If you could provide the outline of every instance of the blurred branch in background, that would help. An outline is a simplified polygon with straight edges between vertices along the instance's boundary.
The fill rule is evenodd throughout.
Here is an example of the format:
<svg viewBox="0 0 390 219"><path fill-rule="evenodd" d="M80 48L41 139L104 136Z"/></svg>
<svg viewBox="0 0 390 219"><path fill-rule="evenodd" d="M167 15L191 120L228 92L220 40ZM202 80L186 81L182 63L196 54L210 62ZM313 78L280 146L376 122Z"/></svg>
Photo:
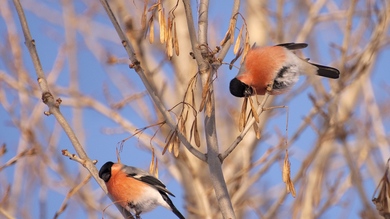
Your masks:
<svg viewBox="0 0 390 219"><path fill-rule="evenodd" d="M35 42L31 35L25 15L22 6L18 0L14 0L14 4L21 24L25 39L25 43L30 53L37 77L37 80L42 93L42 101L49 107L49 111L44 111L45 116L54 115L57 121L61 126L67 135L77 153L78 153L79 157L74 155L70 157L81 164L88 170L98 183L105 193L107 193L107 190L103 182L98 176L98 172L95 166L97 162L90 159L87 155L83 147L80 143L77 137L67 121L63 115L60 111L60 105L63 101L59 98L55 100L53 95L50 91L45 75L42 69L41 63L36 49ZM125 218L132 217L132 215L123 210L118 205L118 208ZM77 90L77 83L70 87ZM76 80L75 76L71 74L71 79L72 77ZM55 217L57 217L58 212L56 212Z"/></svg>
<svg viewBox="0 0 390 219"><path fill-rule="evenodd" d="M381 191L372 204L370 198L378 184L385 188L383 174L390 152L388 136L389 130L389 83L386 71L389 67L383 57L390 45L389 22L390 6L387 1L333 1L329 0L288 2L284 1L235 1L223 3L212 1L179 1L175 0L135 1L75 1L67 0L52 2L29 0L22 5L27 17L23 29L18 26L17 11L6 1L2 1L0 9L0 81L0 130L0 144L5 145L0 151L0 217L13 218L50 218L55 217L100 218L120 218L121 216L104 193L93 160L99 160L99 164L115 157L116 147L122 147L121 162L134 166L150 162L150 154L154 151L159 163L159 176L173 178L166 187L177 189L176 182L180 184L183 193L173 200L187 218L355 218L377 218L386 213L382 208L386 205ZM306 56L315 62L324 60L341 71L341 78L336 81L304 79L288 93L277 97L256 97L261 101L251 100L260 116L251 118L246 116L254 112L252 105L242 112L242 100L229 95L227 84L236 74L247 51L256 42L256 46L269 45L293 41L309 43ZM288 195L283 179L281 167L287 164L296 192L296 199ZM62 150L72 151L71 143L74 147L80 163L87 162L88 173L79 163L70 161L60 154ZM286 124L285 109L262 110L276 106L289 106L288 139L282 134ZM160 213L143 214L143 218L160 217L166 210L155 209ZM26 33L26 40L20 38L27 28L28 21L34 40ZM57 122L43 115L44 110L58 118ZM69 139L63 135L74 130ZM289 160L284 161L286 146ZM50 110L41 101L42 95ZM88 180L90 173L96 180ZM27 51L32 52L32 63ZM245 118L244 127L240 118Z"/></svg>

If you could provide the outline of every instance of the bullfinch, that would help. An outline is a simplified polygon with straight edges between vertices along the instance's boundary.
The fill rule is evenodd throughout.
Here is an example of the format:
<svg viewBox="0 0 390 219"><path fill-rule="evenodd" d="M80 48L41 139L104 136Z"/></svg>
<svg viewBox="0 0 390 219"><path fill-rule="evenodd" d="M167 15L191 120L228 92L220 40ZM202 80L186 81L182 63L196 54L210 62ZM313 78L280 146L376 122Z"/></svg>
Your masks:
<svg viewBox="0 0 390 219"><path fill-rule="evenodd" d="M335 79L339 78L340 71L335 68L312 63L305 59L300 58L293 53L292 50L303 49L309 45L305 43L286 43L273 46L261 47L255 47L249 50L241 67L239 72L235 78L230 81L230 90L231 94L237 97L245 97L253 95L264 95L269 85L272 84L272 89L270 92L271 95L276 95L284 93L298 81L300 74L313 75L317 75L329 78Z"/></svg>
<svg viewBox="0 0 390 219"><path fill-rule="evenodd" d="M128 166L121 164L110 162L106 162L101 168L99 172L99 177L104 180L109 193L114 201L139 219L141 213L150 211L159 205L173 211L176 216L181 219L185 219L183 215L178 210L174 205L168 195L174 196L171 192L167 190L165 185L161 181L144 171L135 167Z"/></svg>

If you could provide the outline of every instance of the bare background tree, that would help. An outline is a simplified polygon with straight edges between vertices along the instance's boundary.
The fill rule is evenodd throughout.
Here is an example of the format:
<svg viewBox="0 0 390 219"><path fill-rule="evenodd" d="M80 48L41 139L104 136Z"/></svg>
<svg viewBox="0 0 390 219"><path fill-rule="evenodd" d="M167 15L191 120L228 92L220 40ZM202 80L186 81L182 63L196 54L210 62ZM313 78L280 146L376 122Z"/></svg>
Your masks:
<svg viewBox="0 0 390 219"><path fill-rule="evenodd" d="M121 218L120 214L104 193L105 187L96 175L95 161L98 169L105 161L115 159L116 149L120 149L123 163L146 168L153 149L158 159L162 181L167 182L169 190L180 184L183 193L173 200L187 218L292 218L350 217L375 218L380 217L371 201L374 190L383 175L389 154L388 132L389 110L388 104L389 94L388 61L390 9L388 1L333 1L329 0L307 1L201 1L79 1L63 0L59 2L29 0L21 3L29 25L22 30L15 5L8 1L2 0L0 10L0 61L0 145L0 218L67 218L71 217L106 218ZM243 56L252 44L267 45L293 41L309 43L309 48L304 53L314 62L329 64L341 70L340 80L303 79L290 93L277 97L269 97L264 107L285 106L289 108L267 110L261 113L258 123L252 117L243 132L239 130L242 100L234 97L228 91L228 83L237 73L242 57L235 62L233 69L229 71L229 64L241 51ZM288 194L282 179L281 167L288 148L291 165L291 176L297 192L295 199ZM42 65L40 70L38 60L29 61L35 45ZM32 39L24 32L28 27L31 31ZM166 211L162 211L165 217L175 217ZM143 218L152 218L154 213L144 214ZM286 112L289 114L286 138ZM262 112L262 104L254 106Z"/></svg>

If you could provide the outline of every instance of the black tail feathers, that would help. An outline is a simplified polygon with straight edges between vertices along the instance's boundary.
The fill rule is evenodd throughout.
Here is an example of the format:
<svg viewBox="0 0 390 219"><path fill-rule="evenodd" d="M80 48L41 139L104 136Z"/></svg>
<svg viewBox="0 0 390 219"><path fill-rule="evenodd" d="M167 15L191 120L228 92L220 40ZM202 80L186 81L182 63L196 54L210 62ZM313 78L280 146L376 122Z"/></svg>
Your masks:
<svg viewBox="0 0 390 219"><path fill-rule="evenodd" d="M318 67L317 75L325 77L335 79L339 78L340 73L338 69L331 67L320 65L312 63L309 64L311 64L317 67Z"/></svg>
<svg viewBox="0 0 390 219"><path fill-rule="evenodd" d="M185 219L185 218L177 209L173 204L171 207L173 212L177 217L181 219Z"/></svg>
<svg viewBox="0 0 390 219"><path fill-rule="evenodd" d="M171 208L173 212L177 217L181 219L185 219L185 218L178 210L174 205L170 198L168 196L165 192L160 192L160 193L165 201L166 201Z"/></svg>

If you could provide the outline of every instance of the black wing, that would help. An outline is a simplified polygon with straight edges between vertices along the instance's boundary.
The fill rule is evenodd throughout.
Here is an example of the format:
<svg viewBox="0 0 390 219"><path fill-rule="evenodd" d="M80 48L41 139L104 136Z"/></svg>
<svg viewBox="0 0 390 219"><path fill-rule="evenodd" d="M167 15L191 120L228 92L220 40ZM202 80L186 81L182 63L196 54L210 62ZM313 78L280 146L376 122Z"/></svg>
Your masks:
<svg viewBox="0 0 390 219"><path fill-rule="evenodd" d="M146 176L142 176L138 178L140 181L141 179L141 181L154 186L159 186L164 188L166 187L161 181L154 177L149 175L144 175Z"/></svg>
<svg viewBox="0 0 390 219"><path fill-rule="evenodd" d="M290 50L294 50L306 48L309 45L305 43L284 43L282 44L278 44L275 46L281 46L286 48Z"/></svg>
<svg viewBox="0 0 390 219"><path fill-rule="evenodd" d="M158 190L167 193L172 196L175 197L170 191L166 189L166 187L161 181L154 177L150 175L147 175L145 171L141 171L141 170L137 168L133 168L138 170L132 173L128 173L127 176L128 176L150 185L151 186L156 188ZM129 168L128 166L127 168Z"/></svg>
<svg viewBox="0 0 390 219"><path fill-rule="evenodd" d="M150 175L144 175L146 176L142 176L139 178L141 181L146 183L157 188L160 192L161 191L165 192L174 197L175 197L170 191L166 189L166 187L161 181L154 177Z"/></svg>

